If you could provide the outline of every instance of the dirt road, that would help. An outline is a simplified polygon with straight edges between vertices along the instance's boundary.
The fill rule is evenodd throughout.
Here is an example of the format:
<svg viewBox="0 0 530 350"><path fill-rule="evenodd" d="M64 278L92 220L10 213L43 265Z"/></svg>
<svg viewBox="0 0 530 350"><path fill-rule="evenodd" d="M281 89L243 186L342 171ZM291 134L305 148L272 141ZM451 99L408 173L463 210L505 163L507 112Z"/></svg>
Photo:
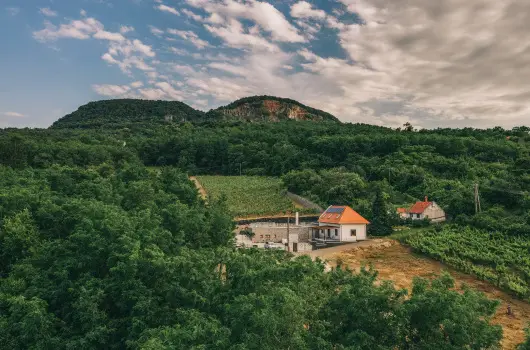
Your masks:
<svg viewBox="0 0 530 350"><path fill-rule="evenodd" d="M319 256L322 260L329 260L330 265L335 265L338 258L342 259L343 263L347 265L352 269L358 270L363 262L372 263L378 272L380 278L393 281L396 287L410 289L414 276L420 276L426 278L431 278L444 270L449 271L455 279L457 286L464 284L483 292L490 298L500 300L502 304L499 308L493 322L502 326L504 333L502 348L512 350L525 339L524 330L530 321L530 303L519 300L500 290L491 284L479 280L472 276L459 272L431 259L413 254L410 249L393 240L376 240L355 246L351 245L333 248L309 253L309 255ZM506 311L509 304L515 316L507 316Z"/></svg>
<svg viewBox="0 0 530 350"><path fill-rule="evenodd" d="M202 199L206 200L207 198L207 193L203 187L195 176L190 176L189 179L194 182L194 183L200 194L202 198Z"/></svg>

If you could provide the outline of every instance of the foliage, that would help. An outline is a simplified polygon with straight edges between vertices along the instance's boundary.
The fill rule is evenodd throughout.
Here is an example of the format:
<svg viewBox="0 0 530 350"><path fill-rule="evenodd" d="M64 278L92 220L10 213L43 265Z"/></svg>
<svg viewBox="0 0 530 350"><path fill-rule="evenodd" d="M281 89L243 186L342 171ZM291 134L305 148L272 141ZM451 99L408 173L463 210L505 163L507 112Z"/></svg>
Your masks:
<svg viewBox="0 0 530 350"><path fill-rule="evenodd" d="M117 100L88 104L48 129L4 129L0 133L0 347L11 349L288 349L486 349L499 347L500 327L489 324L497 304L470 290L455 292L452 280L446 274L430 282L418 278L410 292L395 289L389 282L376 281L376 272L364 269L358 273L339 268L326 273L324 263L305 257L294 257L281 251L235 250L231 207L241 211L274 212L292 209L292 203L282 196L282 181L288 189L321 204L349 204L368 218L382 213L371 206L379 189L388 196L386 205L404 205L427 195L443 207L456 225L445 226L440 230L408 235L407 242L416 249L528 298L530 201L528 129L518 128L401 131L367 125L284 121L276 123L249 123L211 118L179 102ZM205 204L187 174L236 175L241 171L246 176L230 180L244 182L238 187L227 182L217 186L236 194L237 204L216 194ZM473 183L480 183L483 212L475 216L473 201ZM266 191L274 200L256 198L252 190ZM259 104L260 97L243 102ZM148 171L146 166L159 166L156 171Z"/></svg>
<svg viewBox="0 0 530 350"><path fill-rule="evenodd" d="M228 208L235 216L242 217L256 215L272 215L285 213L288 211L303 211L303 209L296 209L292 201L286 195L285 190L283 190L279 179L270 177L246 176L199 176L198 179L209 195L214 198L225 197Z"/></svg>
<svg viewBox="0 0 530 350"><path fill-rule="evenodd" d="M530 247L530 240L524 237L514 237L498 232L492 232L460 226L445 226L440 230L425 230L406 237L404 241L416 250L468 273L473 274L498 286L522 298L530 300L530 258L528 254Z"/></svg>
<svg viewBox="0 0 530 350"><path fill-rule="evenodd" d="M116 99L91 102L82 106L76 111L63 117L54 123L52 127L57 128L95 128L104 126L108 127L116 124L142 122L160 123L171 121L179 122L186 121L198 121L204 119L204 113L196 110L189 106L181 102L175 101L157 101L130 99Z"/></svg>
<svg viewBox="0 0 530 350"><path fill-rule="evenodd" d="M376 236L384 236L392 234L393 230L392 226L396 220L393 217L392 212L390 208L385 201L384 194L380 188L376 193L376 195L372 207L372 219L371 223L369 227L369 234Z"/></svg>

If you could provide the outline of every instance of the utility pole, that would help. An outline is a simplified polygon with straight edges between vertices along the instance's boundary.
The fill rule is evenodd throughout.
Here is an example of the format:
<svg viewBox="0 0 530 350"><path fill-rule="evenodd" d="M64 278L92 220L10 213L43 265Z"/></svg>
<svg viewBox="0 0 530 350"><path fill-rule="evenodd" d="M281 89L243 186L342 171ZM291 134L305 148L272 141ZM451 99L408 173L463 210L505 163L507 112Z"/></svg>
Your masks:
<svg viewBox="0 0 530 350"><path fill-rule="evenodd" d="M290 252L290 220L290 213L291 212L287 211L287 245L288 249L286 249Z"/></svg>
<svg viewBox="0 0 530 350"><path fill-rule="evenodd" d="M474 191L475 207L475 213L477 214L481 212L481 207L479 191L479 185L477 182L474 187Z"/></svg>

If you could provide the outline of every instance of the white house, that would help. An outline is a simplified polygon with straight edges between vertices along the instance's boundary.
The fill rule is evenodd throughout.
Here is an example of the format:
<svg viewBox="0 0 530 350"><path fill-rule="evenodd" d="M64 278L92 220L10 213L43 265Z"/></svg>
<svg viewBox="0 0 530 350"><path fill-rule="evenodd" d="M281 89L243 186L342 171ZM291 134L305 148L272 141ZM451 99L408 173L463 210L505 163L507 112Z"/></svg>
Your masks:
<svg viewBox="0 0 530 350"><path fill-rule="evenodd" d="M349 206L330 206L321 215L318 221L318 226L313 226L312 231L312 241L331 242L354 242L367 239L367 226L369 222Z"/></svg>
<svg viewBox="0 0 530 350"><path fill-rule="evenodd" d="M446 216L444 211L439 205L432 201L428 201L428 197L425 197L425 201L421 202L421 201L417 202L408 212L408 217L414 220L418 220L429 219L433 222L442 222L446 220Z"/></svg>

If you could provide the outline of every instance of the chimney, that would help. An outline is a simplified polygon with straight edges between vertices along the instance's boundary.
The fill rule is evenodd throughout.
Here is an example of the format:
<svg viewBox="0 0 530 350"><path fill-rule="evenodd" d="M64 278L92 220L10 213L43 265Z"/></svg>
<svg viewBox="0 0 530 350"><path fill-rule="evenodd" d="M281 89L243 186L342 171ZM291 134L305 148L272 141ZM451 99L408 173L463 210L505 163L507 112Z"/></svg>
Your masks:
<svg viewBox="0 0 530 350"><path fill-rule="evenodd" d="M299 226L299 212L296 212L295 217L295 225L298 226Z"/></svg>
<svg viewBox="0 0 530 350"><path fill-rule="evenodd" d="M425 202L428 202L428 196L425 196Z"/></svg>

